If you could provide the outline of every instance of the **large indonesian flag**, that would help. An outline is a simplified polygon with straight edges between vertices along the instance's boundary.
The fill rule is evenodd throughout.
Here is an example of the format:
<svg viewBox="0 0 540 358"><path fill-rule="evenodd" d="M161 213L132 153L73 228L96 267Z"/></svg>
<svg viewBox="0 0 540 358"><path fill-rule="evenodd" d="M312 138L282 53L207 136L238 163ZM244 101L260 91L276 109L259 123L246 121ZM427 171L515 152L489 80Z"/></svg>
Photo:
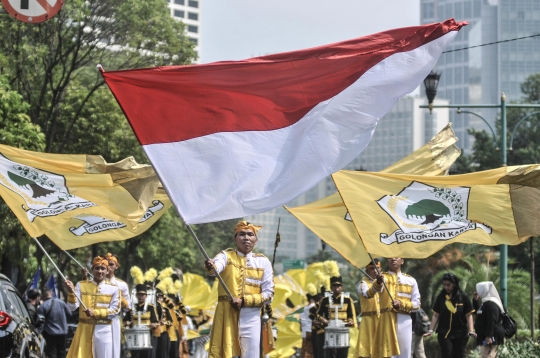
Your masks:
<svg viewBox="0 0 540 358"><path fill-rule="evenodd" d="M119 103L179 212L187 223L200 223L224 220L264 212L286 203L316 185L320 180L348 164L368 145L379 119L388 112L399 98L415 89L433 68L441 53L466 23L457 23L451 19L441 23L392 30L360 38L310 49L243 60L197 65L105 72L103 76Z"/></svg>

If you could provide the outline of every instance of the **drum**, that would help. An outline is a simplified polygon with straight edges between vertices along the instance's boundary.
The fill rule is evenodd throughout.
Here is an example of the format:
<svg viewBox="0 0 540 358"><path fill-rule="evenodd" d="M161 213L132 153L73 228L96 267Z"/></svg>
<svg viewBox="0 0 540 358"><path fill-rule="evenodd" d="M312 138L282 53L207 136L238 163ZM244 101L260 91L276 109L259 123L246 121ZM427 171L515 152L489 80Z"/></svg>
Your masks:
<svg viewBox="0 0 540 358"><path fill-rule="evenodd" d="M151 334L150 329L146 326L135 326L132 328L128 328L125 330L126 348L129 350L147 350L152 349Z"/></svg>
<svg viewBox="0 0 540 358"><path fill-rule="evenodd" d="M349 340L350 336L349 327L325 327L325 342L324 349L335 348L349 348Z"/></svg>

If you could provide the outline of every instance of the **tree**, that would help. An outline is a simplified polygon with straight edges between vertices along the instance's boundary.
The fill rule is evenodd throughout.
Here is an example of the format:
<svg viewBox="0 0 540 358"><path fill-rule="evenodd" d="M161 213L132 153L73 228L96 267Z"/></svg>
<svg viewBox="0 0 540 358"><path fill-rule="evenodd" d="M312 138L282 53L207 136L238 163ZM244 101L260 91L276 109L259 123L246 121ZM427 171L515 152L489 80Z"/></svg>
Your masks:
<svg viewBox="0 0 540 358"><path fill-rule="evenodd" d="M6 16L0 18L0 31L5 35L0 40L0 52L5 55L6 61L1 62L0 72L8 76L12 85L30 105L29 115L33 123L40 125L46 136L46 152L61 152L72 139L72 131L89 101L104 82L95 69L96 64L102 64L108 69L126 69L153 66L183 64L190 63L196 56L191 43L185 33L184 25L172 18L166 2L162 0L95 0L91 1L73 0L66 3L57 16L40 24L28 24Z"/></svg>
<svg viewBox="0 0 540 358"><path fill-rule="evenodd" d="M16 118L11 115L8 119L11 124L0 127L0 140L7 144L33 150L61 153L101 154L110 162L134 155L139 162L148 162L122 113L95 66L101 63L108 70L167 65L188 64L197 57L183 24L173 19L164 0L74 0L67 3L56 17L41 24L27 24L6 16L0 17L0 29L4 35L0 40L0 73L3 77L2 86L8 84L19 93L20 110L14 111L14 105L3 98L1 103L13 113L24 114ZM133 251L138 255L148 255L148 264L160 269L171 261L161 259L173 252L181 251L174 258L188 266L194 264L195 249L187 255L187 250L195 247L182 239L188 233L175 215L168 214L156 228L131 241L98 245L92 249L85 248L72 252L84 266L94 253L109 250L119 253L124 250ZM2 203L0 209L4 219L0 241L0 253L2 257L2 272L8 274L19 288L25 286L25 278L41 263L49 275L52 271L47 262L42 260L42 256L6 205ZM81 271L54 244L45 238L39 239L62 270L78 278ZM165 250L159 251L160 257L151 256L152 247L161 245Z"/></svg>
<svg viewBox="0 0 540 358"><path fill-rule="evenodd" d="M39 126L32 123L27 113L29 109L29 104L25 102L20 94L10 88L6 77L0 75L0 144L31 150L42 150L45 145L45 137ZM27 254L31 250L28 236L16 217L0 197L0 215L3 219L0 223L0 270L16 283L20 277L26 277L37 268L37 262L35 258ZM21 261L25 265L20 265Z"/></svg>

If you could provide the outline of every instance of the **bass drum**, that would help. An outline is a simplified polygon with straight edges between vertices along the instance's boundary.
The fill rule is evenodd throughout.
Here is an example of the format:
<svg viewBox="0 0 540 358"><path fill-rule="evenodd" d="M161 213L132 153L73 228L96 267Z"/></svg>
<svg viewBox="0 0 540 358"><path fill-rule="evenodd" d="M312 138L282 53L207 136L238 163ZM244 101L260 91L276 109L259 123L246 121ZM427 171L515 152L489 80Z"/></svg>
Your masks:
<svg viewBox="0 0 540 358"><path fill-rule="evenodd" d="M335 348L348 348L349 346L350 335L350 331L349 327L326 327L324 335L325 335L325 340L324 349Z"/></svg>
<svg viewBox="0 0 540 358"><path fill-rule="evenodd" d="M150 330L147 326L135 326L132 328L126 328L125 330L126 348L129 350L147 350L152 349L152 343L151 338L152 336Z"/></svg>

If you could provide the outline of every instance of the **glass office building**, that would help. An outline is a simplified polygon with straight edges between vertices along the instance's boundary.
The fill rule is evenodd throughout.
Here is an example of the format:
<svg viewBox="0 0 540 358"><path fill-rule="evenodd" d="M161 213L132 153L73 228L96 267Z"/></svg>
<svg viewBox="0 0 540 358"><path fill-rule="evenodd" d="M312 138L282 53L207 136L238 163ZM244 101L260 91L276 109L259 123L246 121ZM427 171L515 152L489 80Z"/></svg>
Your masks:
<svg viewBox="0 0 540 358"><path fill-rule="evenodd" d="M463 28L441 57L435 69L442 74L439 84L437 98L447 98L451 104L499 104L502 91L506 94L507 101L518 100L522 97L520 85L529 75L540 72L540 37L531 38L456 51L463 48L540 34L540 1L532 0L421 0L421 24L443 21L449 18L454 18L458 21L468 21L469 25ZM468 153L473 146L472 137L467 134L467 128L486 129L481 119L469 114L461 114L451 111L450 119L460 140L461 146ZM493 126L497 117L498 109L474 109Z"/></svg>

